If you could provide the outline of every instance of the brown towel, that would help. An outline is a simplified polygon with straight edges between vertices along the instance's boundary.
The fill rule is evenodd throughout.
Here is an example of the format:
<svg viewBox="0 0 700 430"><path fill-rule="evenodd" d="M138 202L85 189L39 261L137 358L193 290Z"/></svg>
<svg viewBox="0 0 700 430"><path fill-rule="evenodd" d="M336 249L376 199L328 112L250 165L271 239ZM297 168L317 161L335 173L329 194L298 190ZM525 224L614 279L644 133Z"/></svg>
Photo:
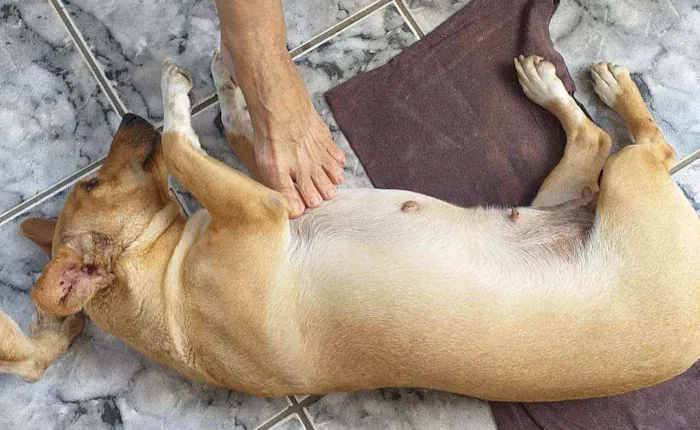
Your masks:
<svg viewBox="0 0 700 430"><path fill-rule="evenodd" d="M497 204L502 205L525 205L530 203L544 179L561 158L566 136L556 118L527 99L517 81L513 60L517 55L538 54L553 62L567 89L573 93L574 87L561 56L555 51L549 36L548 25L554 9L552 0L478 0L471 3L431 33L382 67L361 75L331 90L326 96L336 119L376 187L413 190L461 205Z"/></svg>
<svg viewBox="0 0 700 430"><path fill-rule="evenodd" d="M554 9L553 0L475 0L425 38L412 46L383 67L357 77L330 91L326 96L337 121L376 187L414 190L462 205L526 205L532 200L543 180L561 157L565 140L564 132L554 117L528 100L518 85L512 61L516 55L539 54L553 62L568 90L573 92L574 87L561 57L553 48L547 27ZM700 428L700 363L674 380L658 386L611 398L549 403L491 403L497 425L503 429L614 429L637 428L661 429Z"/></svg>

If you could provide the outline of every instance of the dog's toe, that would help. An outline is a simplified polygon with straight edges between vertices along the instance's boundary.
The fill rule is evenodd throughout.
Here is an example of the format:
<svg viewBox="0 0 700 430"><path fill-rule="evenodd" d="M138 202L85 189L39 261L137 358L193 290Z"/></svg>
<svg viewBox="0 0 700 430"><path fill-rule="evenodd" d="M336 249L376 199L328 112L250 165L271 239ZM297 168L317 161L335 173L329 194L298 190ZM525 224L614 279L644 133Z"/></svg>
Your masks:
<svg viewBox="0 0 700 430"><path fill-rule="evenodd" d="M539 56L528 56L530 57L519 56L514 62L519 81L526 95L533 101L541 106L545 106L557 100L564 100L569 96L563 84L556 74L556 68L552 63Z"/></svg>
<svg viewBox="0 0 700 430"><path fill-rule="evenodd" d="M615 65L609 62L602 62L600 63L592 64L590 68L595 92L606 105L610 107L614 107L615 102L622 89L624 81L631 79L629 70L621 66Z"/></svg>
<svg viewBox="0 0 700 430"><path fill-rule="evenodd" d="M180 67L174 62L170 58L166 58L163 63L162 78L161 85L164 92L168 89L175 89L175 90L188 92L192 87L192 80L189 74L184 69Z"/></svg>

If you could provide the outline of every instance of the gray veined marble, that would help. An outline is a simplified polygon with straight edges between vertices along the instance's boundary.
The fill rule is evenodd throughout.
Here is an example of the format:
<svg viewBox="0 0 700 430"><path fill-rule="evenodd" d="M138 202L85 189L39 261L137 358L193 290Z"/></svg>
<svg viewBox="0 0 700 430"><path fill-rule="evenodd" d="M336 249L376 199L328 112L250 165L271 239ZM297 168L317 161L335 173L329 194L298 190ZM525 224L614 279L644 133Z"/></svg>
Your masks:
<svg viewBox="0 0 700 430"><path fill-rule="evenodd" d="M140 1L63 0L66 8L118 94L129 110L157 122L163 118L160 88L160 67L164 58L170 57L190 73L194 81L193 97L195 103L215 92L209 71L209 59L219 43L219 22L213 0ZM288 31L288 45L290 49L299 45L322 31L346 18L368 4L370 0L285 0L283 4Z"/></svg>
<svg viewBox="0 0 700 430"><path fill-rule="evenodd" d="M374 2L376 0L282 0L285 19L288 31L287 37L289 50L294 48L309 40L318 34L328 29Z"/></svg>
<svg viewBox="0 0 700 430"><path fill-rule="evenodd" d="M471 0L407 0L406 3L420 28L427 33L433 30L439 25L465 6Z"/></svg>
<svg viewBox="0 0 700 430"><path fill-rule="evenodd" d="M46 0L24 0L20 1L0 1L0 136L0 214L105 155L119 119L76 50L56 14Z"/></svg>

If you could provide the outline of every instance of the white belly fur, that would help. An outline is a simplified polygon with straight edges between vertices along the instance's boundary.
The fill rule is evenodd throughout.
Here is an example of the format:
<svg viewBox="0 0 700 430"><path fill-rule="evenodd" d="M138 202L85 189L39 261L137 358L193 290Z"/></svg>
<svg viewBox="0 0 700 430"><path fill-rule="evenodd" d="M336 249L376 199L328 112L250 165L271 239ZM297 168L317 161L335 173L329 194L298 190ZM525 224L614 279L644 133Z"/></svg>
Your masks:
<svg viewBox="0 0 700 430"><path fill-rule="evenodd" d="M405 191L345 190L336 199L290 223L289 267L299 290L300 326L310 361L323 356L312 365L321 379L334 381L329 389L362 388L364 374L367 387L387 385L420 386L455 391L492 399L537 397L543 391L553 398L570 396L582 391L604 393L632 381L640 381L639 369L628 369L627 354L637 353L646 346L638 326L626 323L638 319L622 306L614 288L622 261L601 252L595 232L570 255L560 256L524 239L529 228L544 230L552 218L551 212L522 208L518 219L511 220L506 209L462 209L428 197ZM418 212L402 213L402 205L410 199L421 205ZM591 378L580 378L586 368L596 370ZM391 363L389 369L377 363ZM546 225L536 226L543 219Z"/></svg>

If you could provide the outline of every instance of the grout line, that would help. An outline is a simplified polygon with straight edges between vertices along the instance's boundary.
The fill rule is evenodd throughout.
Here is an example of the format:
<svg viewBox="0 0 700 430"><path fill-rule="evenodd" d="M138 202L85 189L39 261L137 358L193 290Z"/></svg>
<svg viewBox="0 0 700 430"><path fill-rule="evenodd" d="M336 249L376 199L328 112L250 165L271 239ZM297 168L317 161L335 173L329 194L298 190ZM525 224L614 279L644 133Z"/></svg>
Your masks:
<svg viewBox="0 0 700 430"><path fill-rule="evenodd" d="M422 39L425 35L425 34L416 21L409 9L405 4L404 0L395 0L393 1L397 8L400 14L418 40Z"/></svg>
<svg viewBox="0 0 700 430"><path fill-rule="evenodd" d="M307 430L316 430L314 426L312 421L309 416L308 413L304 407L302 407L299 413L298 412L299 417L303 424L306 429Z"/></svg>
<svg viewBox="0 0 700 430"><path fill-rule="evenodd" d="M125 115L127 111L126 107L110 84L103 71L85 40L63 5L60 0L49 0L49 2L57 13L69 34L74 44L82 56L88 67L98 82L98 84L110 101L113 107L120 117Z"/></svg>
<svg viewBox="0 0 700 430"><path fill-rule="evenodd" d="M95 172L103 163L106 157L102 157L96 161L82 168L71 175L41 192L25 200L21 203L1 214L0 215L0 227L21 214L35 207L61 192L82 178Z"/></svg>
<svg viewBox="0 0 700 430"><path fill-rule="evenodd" d="M200 113L217 104L218 104L218 96L216 92L215 92L204 99L194 106L191 110L191 116L194 117Z"/></svg>
<svg viewBox="0 0 700 430"><path fill-rule="evenodd" d="M295 406L288 406L265 422L254 429L257 430L266 430L276 425L288 417L296 413Z"/></svg>
<svg viewBox="0 0 700 430"><path fill-rule="evenodd" d="M316 395L310 395L299 402L299 416L302 422L307 430L315 430L315 427L313 421L307 412L306 407L320 400L324 396Z"/></svg>
<svg viewBox="0 0 700 430"><path fill-rule="evenodd" d="M675 166L674 165L670 171L671 176L672 175L683 169L691 164L696 160L700 159L700 149L698 149L681 160L682 161L677 162Z"/></svg>
<svg viewBox="0 0 700 430"><path fill-rule="evenodd" d="M289 52L293 60L296 60L302 56L315 49L319 46L325 43L332 38L342 33L366 17L392 4L393 0L379 0L362 9L328 29L322 32L301 45L293 49Z"/></svg>
<svg viewBox="0 0 700 430"><path fill-rule="evenodd" d="M323 396L313 395L305 397L302 401L298 401L292 396L287 396L287 398L292 404L275 415L254 429L257 430L266 430L271 428L288 418L289 416L297 414L307 430L315 430L312 421L306 412L304 408L309 405L319 400Z"/></svg>

